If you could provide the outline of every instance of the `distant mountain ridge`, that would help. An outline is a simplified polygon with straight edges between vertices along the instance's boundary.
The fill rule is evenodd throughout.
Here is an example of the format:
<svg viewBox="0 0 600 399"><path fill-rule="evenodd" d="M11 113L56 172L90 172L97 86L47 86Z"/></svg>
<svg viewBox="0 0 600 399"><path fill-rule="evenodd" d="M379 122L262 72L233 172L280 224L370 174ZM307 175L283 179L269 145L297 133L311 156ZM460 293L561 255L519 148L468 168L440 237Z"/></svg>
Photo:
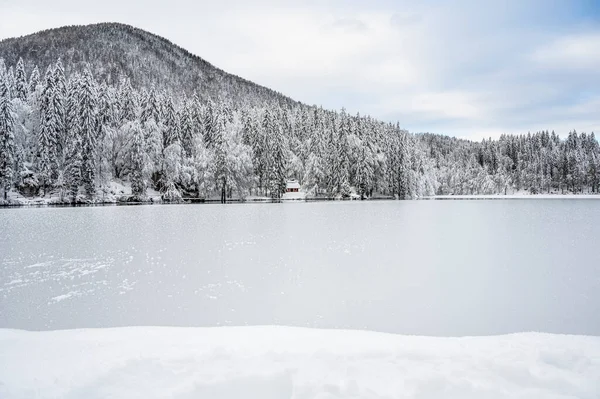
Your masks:
<svg viewBox="0 0 600 399"><path fill-rule="evenodd" d="M101 23L92 25L68 26L46 30L20 37L4 39L0 43L0 58L4 58L6 65L15 65L21 56L28 70L37 64L42 75L47 67L60 58L65 65L67 74L76 71L81 72L88 62L96 79L112 85L116 84L121 77L128 77L135 88L148 88L153 85L160 90L179 95L183 93L190 97L195 92L203 99L224 100L236 106L255 106L264 103L278 103L282 105L293 105L297 102L275 91L224 71L164 38L135 27L119 23Z"/></svg>

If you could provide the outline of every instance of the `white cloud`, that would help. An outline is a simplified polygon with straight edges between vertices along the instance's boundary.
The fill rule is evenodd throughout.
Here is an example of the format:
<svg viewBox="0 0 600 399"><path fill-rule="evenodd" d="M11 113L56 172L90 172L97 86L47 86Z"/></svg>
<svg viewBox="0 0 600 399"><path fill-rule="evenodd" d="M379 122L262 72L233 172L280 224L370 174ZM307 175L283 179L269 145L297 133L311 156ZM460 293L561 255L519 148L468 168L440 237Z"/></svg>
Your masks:
<svg viewBox="0 0 600 399"><path fill-rule="evenodd" d="M449 118L468 119L480 119L482 116L482 110L476 105L476 101L472 93L464 92L459 92L446 91L434 93L425 93L417 95L412 101L412 106L411 110L418 111L425 111L432 115L436 115Z"/></svg>
<svg viewBox="0 0 600 399"><path fill-rule="evenodd" d="M600 70L600 32L592 32L581 34L569 35L565 37L561 37L549 43L542 46L532 54L532 59L547 68L562 69L585 69Z"/></svg>
<svg viewBox="0 0 600 399"><path fill-rule="evenodd" d="M421 14L413 12L397 12L392 15L391 20L392 25L399 28L409 26L422 21L423 16Z"/></svg>
<svg viewBox="0 0 600 399"><path fill-rule="evenodd" d="M346 32L363 32L369 29L366 24L360 20L355 18L340 18L335 21L331 26L336 29L340 29Z"/></svg>

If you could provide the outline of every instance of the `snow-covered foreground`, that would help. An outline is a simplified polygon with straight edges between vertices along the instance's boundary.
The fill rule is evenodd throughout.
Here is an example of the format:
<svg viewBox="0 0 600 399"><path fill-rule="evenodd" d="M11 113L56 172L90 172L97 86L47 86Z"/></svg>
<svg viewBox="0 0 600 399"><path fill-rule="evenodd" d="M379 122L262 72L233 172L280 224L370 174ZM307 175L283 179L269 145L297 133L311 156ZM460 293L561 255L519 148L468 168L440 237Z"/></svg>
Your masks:
<svg viewBox="0 0 600 399"><path fill-rule="evenodd" d="M15 330L0 330L0 397L4 399L21 398L245 398L487 398L600 398L600 337L575 336L528 333L488 337L442 338L405 336L359 331L323 330L281 327L231 327L209 328L129 327L110 329L92 329L34 332Z"/></svg>

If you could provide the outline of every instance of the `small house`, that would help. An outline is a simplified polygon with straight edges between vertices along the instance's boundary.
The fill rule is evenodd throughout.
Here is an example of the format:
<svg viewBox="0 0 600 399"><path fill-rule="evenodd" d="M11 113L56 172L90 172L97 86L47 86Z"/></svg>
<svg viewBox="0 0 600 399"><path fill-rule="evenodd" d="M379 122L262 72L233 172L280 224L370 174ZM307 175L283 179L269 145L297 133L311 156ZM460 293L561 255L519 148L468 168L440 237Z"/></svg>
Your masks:
<svg viewBox="0 0 600 399"><path fill-rule="evenodd" d="M299 182L296 180L287 180L286 183L286 192L288 193L292 193L299 192L300 186Z"/></svg>

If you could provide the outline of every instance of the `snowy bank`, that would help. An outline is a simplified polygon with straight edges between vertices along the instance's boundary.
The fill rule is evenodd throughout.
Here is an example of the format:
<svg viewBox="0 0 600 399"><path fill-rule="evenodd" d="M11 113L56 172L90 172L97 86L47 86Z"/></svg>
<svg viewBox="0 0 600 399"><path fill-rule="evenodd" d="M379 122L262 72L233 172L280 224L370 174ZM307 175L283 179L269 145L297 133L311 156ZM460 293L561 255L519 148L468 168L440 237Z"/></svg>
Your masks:
<svg viewBox="0 0 600 399"><path fill-rule="evenodd" d="M112 204L132 202L132 196L131 185L129 182L109 181L104 188L98 188L96 194L93 198L88 198L84 195L80 193L77 197L74 204L70 196L61 195L59 190L55 190L42 197L38 196L26 197L15 191L9 191L7 202L0 198L0 206L41 206L56 205L60 206L79 205L91 205ZM155 190L148 188L146 198L141 202L154 203L162 203L161 194ZM139 200L134 201L139 203Z"/></svg>
<svg viewBox="0 0 600 399"><path fill-rule="evenodd" d="M229 327L209 328L132 327L111 329L91 329L37 332L0 329L0 397L4 399L23 398L245 398L462 398L600 398L600 337L573 336L531 333L484 337L446 338L403 336L370 332L276 327Z"/></svg>
<svg viewBox="0 0 600 399"><path fill-rule="evenodd" d="M600 199L600 194L531 194L523 193L521 194L514 194L504 195L500 194L488 195L445 195L429 196L423 197L423 199L444 200L466 200L489 199L495 200L514 199L589 199Z"/></svg>

